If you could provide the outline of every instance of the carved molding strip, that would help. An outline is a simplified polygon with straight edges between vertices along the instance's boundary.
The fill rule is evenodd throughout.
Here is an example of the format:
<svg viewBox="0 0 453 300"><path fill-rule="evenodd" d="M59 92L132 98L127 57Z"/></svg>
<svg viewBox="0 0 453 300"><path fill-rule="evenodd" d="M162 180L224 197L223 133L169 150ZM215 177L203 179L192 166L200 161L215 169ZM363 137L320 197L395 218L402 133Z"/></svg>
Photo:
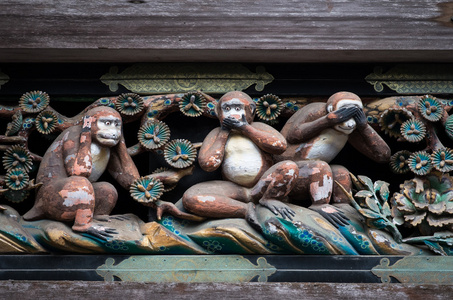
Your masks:
<svg viewBox="0 0 453 300"><path fill-rule="evenodd" d="M400 64L386 71L381 67L376 67L372 73L365 77L365 80L369 83L374 86L375 91L380 92L384 91L384 85L401 94L423 94L427 93L431 94L440 93L453 93L453 65L449 64L416 64L412 65L408 64Z"/></svg>
<svg viewBox="0 0 453 300"><path fill-rule="evenodd" d="M114 92L118 90L118 84L122 85L130 91L141 94L172 93L195 91L199 90L208 93L225 93L234 90L244 90L254 84L257 91L262 91L265 85L269 84L274 80L273 76L265 71L264 67L260 66L256 68L256 74L240 64L233 64L219 63L213 64L207 63L203 64L187 63L143 63L132 65L120 73L118 67L111 67L108 73L99 78L104 84L108 85L110 90Z"/></svg>
<svg viewBox="0 0 453 300"><path fill-rule="evenodd" d="M416 256L408 256L398 261L391 266L390 265L390 260L386 258L381 259L380 264L372 269L372 273L380 278L383 283L390 283L392 277L396 278L399 282L404 283L436 284L453 284L453 260L449 257L438 257Z"/></svg>
<svg viewBox="0 0 453 300"><path fill-rule="evenodd" d="M275 273L277 269L268 263L264 257L257 258L257 266L242 256L231 255L211 257L213 256L182 256L175 255L171 256L132 256L116 265L114 258L108 258L105 263L96 269L97 273L104 278L105 281L114 281L115 276L123 281L140 282L248 282L257 277L257 281L262 282L267 282L269 276Z"/></svg>

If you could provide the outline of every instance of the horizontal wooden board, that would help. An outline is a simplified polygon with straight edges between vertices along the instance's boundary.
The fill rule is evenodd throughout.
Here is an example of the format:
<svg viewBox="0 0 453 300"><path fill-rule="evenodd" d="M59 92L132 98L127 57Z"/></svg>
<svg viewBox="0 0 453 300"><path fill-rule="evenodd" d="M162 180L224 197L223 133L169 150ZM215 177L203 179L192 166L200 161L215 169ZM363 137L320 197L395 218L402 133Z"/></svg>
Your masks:
<svg viewBox="0 0 453 300"><path fill-rule="evenodd" d="M65 0L57 2L42 0L1 0L0 5L0 62L96 62L177 61L304 62L374 62L453 61L453 3L439 0L408 0L354 1L336 0L290 1L194 0L190 1L110 0L93 0L82 3Z"/></svg>
<svg viewBox="0 0 453 300"><path fill-rule="evenodd" d="M31 299L35 300L44 299L117 299L125 298L134 299L219 299L343 299L450 299L453 292L453 286L449 285L375 284L284 283L251 283L239 284L211 283L141 283L119 282L102 283L96 282L65 281L55 282L19 281L2 281L0 285L0 291L4 299Z"/></svg>

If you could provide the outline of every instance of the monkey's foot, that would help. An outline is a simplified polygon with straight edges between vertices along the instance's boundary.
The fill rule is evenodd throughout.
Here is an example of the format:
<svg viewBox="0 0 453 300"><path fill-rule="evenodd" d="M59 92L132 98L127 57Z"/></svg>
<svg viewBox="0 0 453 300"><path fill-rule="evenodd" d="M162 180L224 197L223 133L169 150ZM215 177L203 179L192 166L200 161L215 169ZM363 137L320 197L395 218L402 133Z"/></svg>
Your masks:
<svg viewBox="0 0 453 300"><path fill-rule="evenodd" d="M273 213L278 216L279 214L281 215L283 219L288 219L292 222L294 215L295 217L295 211L289 207L289 206L282 202L278 200L264 199L263 198L259 200L259 203L263 206L267 208Z"/></svg>
<svg viewBox="0 0 453 300"><path fill-rule="evenodd" d="M255 206L254 204L250 202L248 205L246 216L245 218L249 225L259 232L262 232L261 224L259 223L256 211Z"/></svg>
<svg viewBox="0 0 453 300"><path fill-rule="evenodd" d="M200 216L195 215L188 213L182 211L177 207L173 203L159 200L151 207L156 207L157 212L156 210L158 220L161 220L162 216L165 212L167 212L176 217L187 220L200 222L205 220L205 218Z"/></svg>
<svg viewBox="0 0 453 300"><path fill-rule="evenodd" d="M349 225L349 219L344 213L333 206L329 204L314 204L309 207L309 209L310 209L317 212L322 216L334 226L337 228L341 226L345 226Z"/></svg>
<svg viewBox="0 0 453 300"><path fill-rule="evenodd" d="M84 232L86 233L106 241L113 237L113 234L118 234L117 230L110 228L98 225L94 225L90 227Z"/></svg>

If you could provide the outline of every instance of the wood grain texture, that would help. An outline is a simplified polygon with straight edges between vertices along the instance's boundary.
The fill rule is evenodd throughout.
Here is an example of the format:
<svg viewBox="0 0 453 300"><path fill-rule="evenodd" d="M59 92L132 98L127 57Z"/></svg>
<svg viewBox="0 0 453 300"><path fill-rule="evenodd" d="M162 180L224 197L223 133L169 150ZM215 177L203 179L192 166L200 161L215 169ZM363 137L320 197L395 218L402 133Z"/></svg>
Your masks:
<svg viewBox="0 0 453 300"><path fill-rule="evenodd" d="M373 299L377 298L384 299L450 299L453 292L453 285L424 285L402 284L368 284L310 283L241 283L234 284L218 283L145 283L123 282L90 282L70 281L48 282L26 281L2 281L0 285L0 292L4 299L38 300L43 299L112 299L157 299L161 300L170 299L254 299L359 299Z"/></svg>
<svg viewBox="0 0 453 300"><path fill-rule="evenodd" d="M141 0L93 0L84 2L64 0L58 2L42 0L1 0L0 5L0 62L45 61L205 61L293 62L378 61L453 61L453 2L434 0L400 0L362 1L331 0L295 1L191 0L187 1Z"/></svg>

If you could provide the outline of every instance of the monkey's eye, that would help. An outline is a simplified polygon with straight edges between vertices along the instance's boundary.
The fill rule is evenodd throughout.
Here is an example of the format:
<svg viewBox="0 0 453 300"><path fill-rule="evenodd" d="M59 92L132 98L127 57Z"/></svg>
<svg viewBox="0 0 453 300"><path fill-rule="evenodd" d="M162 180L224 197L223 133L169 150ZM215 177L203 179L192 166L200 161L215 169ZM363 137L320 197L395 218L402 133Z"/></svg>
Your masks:
<svg viewBox="0 0 453 300"><path fill-rule="evenodd" d="M105 125L109 126L111 123L110 121L105 121Z"/></svg>
<svg viewBox="0 0 453 300"><path fill-rule="evenodd" d="M236 107L235 109L236 111L240 111L242 109L240 107Z"/></svg>
<svg viewBox="0 0 453 300"><path fill-rule="evenodd" d="M226 107L225 109L226 111L230 111L231 108L230 107Z"/></svg>

